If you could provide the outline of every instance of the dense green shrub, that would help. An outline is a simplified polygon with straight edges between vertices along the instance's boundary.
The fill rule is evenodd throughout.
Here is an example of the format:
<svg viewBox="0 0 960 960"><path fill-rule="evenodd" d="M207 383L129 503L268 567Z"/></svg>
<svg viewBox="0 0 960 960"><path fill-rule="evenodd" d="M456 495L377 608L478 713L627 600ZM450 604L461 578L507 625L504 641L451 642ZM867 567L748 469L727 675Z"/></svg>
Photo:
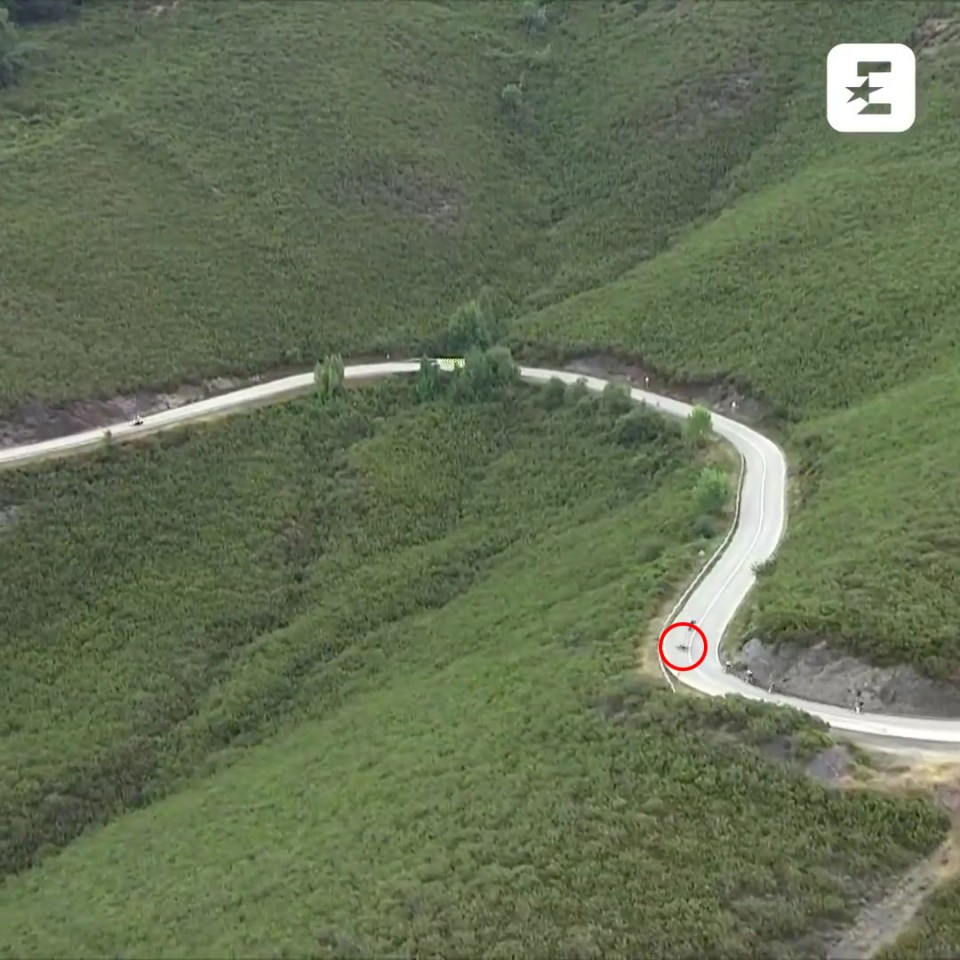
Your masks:
<svg viewBox="0 0 960 960"><path fill-rule="evenodd" d="M726 505L730 497L731 491L731 484L728 475L720 469L712 467L704 467L698 478L695 493L697 505L704 514L710 515L720 513Z"/></svg>
<svg viewBox="0 0 960 960"><path fill-rule="evenodd" d="M342 358L336 353L325 358L322 362L318 363L315 372L315 391L321 402L325 403L343 396L345 392L344 375L344 364Z"/></svg>
<svg viewBox="0 0 960 960"><path fill-rule="evenodd" d="M629 387L621 383L610 381L601 393L603 410L612 415L621 415L627 413L632 406Z"/></svg>

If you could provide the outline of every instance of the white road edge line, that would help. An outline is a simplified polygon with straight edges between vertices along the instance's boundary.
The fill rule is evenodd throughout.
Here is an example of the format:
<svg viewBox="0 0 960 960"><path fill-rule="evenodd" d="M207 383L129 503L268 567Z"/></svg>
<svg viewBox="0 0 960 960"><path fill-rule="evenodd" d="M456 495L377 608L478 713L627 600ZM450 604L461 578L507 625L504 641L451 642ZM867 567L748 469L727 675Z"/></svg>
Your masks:
<svg viewBox="0 0 960 960"><path fill-rule="evenodd" d="M719 654L723 634L755 583L755 567L773 557L786 529L786 459L782 450L763 434L711 410L714 432L730 442L742 457L734 524L676 604L667 621L696 619L709 638L711 655L695 670L676 672L661 666L673 690L676 681L709 696L739 695L750 699L794 707L824 721L836 731L910 744L960 745L960 720L860 713L853 710L763 691L725 672ZM186 424L241 411L247 407L301 395L313 389L315 378L312 372L249 387L144 417L143 425L122 423L40 442L0 449L0 469L93 450L108 441L125 442ZM345 380L359 380L417 372L419 360L350 365L344 369ZM520 367L522 378L542 383L556 377L567 384L583 381L591 391L601 391L610 381L561 370ZM631 397L674 417L687 417L693 407L682 401L634 388Z"/></svg>

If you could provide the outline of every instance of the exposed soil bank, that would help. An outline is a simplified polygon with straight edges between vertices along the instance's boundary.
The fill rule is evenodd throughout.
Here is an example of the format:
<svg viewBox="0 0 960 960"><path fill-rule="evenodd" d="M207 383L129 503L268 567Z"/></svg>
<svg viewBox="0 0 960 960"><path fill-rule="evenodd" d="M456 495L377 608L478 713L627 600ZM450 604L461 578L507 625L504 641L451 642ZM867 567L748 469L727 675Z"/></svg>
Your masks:
<svg viewBox="0 0 960 960"><path fill-rule="evenodd" d="M220 377L182 385L174 390L144 390L103 399L84 400L58 405L47 405L37 402L27 403L0 421L0 448L52 439L133 419L138 413L145 416L260 383L305 372L302 367L276 367L261 375L244 377ZM638 386L686 401L702 403L709 408L754 424L765 420L767 413L763 406L725 383L679 385L662 381L657 374L634 362L597 355L582 358L562 365L564 369L589 376L623 378ZM347 365L388 360L410 359L399 351L393 355L375 354L348 358ZM532 358L528 365L539 365Z"/></svg>
<svg viewBox="0 0 960 960"><path fill-rule="evenodd" d="M0 422L0 448L47 440L133 419L138 413L146 415L178 407L260 382L261 378L231 378L223 377L181 387L172 392L141 391L133 394L119 395L106 400L79 401L65 405L48 407L36 402L25 404L8 419Z"/></svg>
<svg viewBox="0 0 960 960"><path fill-rule="evenodd" d="M960 718L960 690L946 683L925 678L908 666L886 668L876 667L850 656L833 651L824 642L810 648L784 644L775 647L753 638L740 650L736 659L740 664L751 669L761 685L768 686L773 682L778 692L820 702L847 707L853 706L857 690L863 696L863 711L921 717Z"/></svg>
<svg viewBox="0 0 960 960"><path fill-rule="evenodd" d="M134 419L139 414L146 416L262 383L306 372L302 367L276 367L261 375L242 377L219 377L183 385L172 391L146 389L135 393L117 395L107 399L89 400L49 406L36 402L27 403L0 421L0 448L42 441L69 435ZM347 364L381 362L392 358L388 355L377 354L348 359ZM393 356L397 360L407 357Z"/></svg>
<svg viewBox="0 0 960 960"><path fill-rule="evenodd" d="M646 368L640 363L604 355L589 355L563 364L563 370L603 378L623 378L634 386L646 389L690 403L698 403L723 415L752 424L764 422L771 416L763 403L743 393L734 385L728 382L705 382L681 384L664 381L657 371Z"/></svg>

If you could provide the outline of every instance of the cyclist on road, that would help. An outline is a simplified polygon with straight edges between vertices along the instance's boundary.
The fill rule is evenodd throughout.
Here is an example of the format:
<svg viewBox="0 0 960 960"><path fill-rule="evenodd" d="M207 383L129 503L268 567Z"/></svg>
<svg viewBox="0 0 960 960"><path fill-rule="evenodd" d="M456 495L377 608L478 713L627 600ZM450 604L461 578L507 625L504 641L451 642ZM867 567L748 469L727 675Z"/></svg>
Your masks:
<svg viewBox="0 0 960 960"><path fill-rule="evenodd" d="M756 685L756 681L753 673L751 669L746 669L745 675L747 682L752 685Z"/></svg>

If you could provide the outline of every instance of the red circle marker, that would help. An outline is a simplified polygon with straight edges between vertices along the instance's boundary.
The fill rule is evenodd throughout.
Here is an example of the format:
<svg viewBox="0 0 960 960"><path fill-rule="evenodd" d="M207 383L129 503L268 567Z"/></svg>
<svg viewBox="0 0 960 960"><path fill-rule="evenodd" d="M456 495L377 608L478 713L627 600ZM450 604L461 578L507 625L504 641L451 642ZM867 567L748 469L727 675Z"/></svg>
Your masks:
<svg viewBox="0 0 960 960"><path fill-rule="evenodd" d="M679 672L689 671L701 665L705 659L708 651L707 638L700 627L690 622L679 621L672 624L665 628L659 637L658 648L659 655L664 664L672 670ZM703 643L703 652L697 661L687 666L678 666L670 662L664 654L663 645L668 632L680 627L685 627L693 630L699 635Z"/></svg>

